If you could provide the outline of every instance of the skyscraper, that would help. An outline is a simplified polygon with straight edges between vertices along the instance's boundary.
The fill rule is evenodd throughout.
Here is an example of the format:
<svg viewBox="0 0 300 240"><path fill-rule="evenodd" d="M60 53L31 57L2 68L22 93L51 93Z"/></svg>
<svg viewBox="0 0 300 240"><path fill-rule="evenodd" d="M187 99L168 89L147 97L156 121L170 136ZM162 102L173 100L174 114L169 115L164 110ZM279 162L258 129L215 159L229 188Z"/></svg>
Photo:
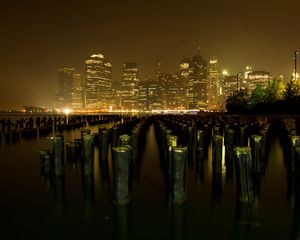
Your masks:
<svg viewBox="0 0 300 240"><path fill-rule="evenodd" d="M162 62L160 62L157 58L156 73L156 80L159 81L162 73Z"/></svg>
<svg viewBox="0 0 300 240"><path fill-rule="evenodd" d="M251 92L255 89L257 85L261 85L264 88L266 88L268 84L271 79L270 73L265 71L253 71L248 75L249 83L249 92Z"/></svg>
<svg viewBox="0 0 300 240"><path fill-rule="evenodd" d="M83 83L80 74L76 73L75 69L73 68L66 67L58 70L59 78L59 91L57 95L55 96L57 97L56 102L56 107L61 109L66 108L70 108L74 110L81 110L83 107Z"/></svg>
<svg viewBox="0 0 300 240"><path fill-rule="evenodd" d="M110 105L112 89L112 63L106 60L102 54L94 54L88 58L85 62L86 68L86 79L85 86L86 104L85 102L86 109L108 110Z"/></svg>
<svg viewBox="0 0 300 240"><path fill-rule="evenodd" d="M112 93L111 108L112 110L121 109L121 81L112 81Z"/></svg>
<svg viewBox="0 0 300 240"><path fill-rule="evenodd" d="M226 75L228 76L224 76L223 85L223 94L225 98L225 100L232 94L236 91L237 91L237 76L233 75Z"/></svg>
<svg viewBox="0 0 300 240"><path fill-rule="evenodd" d="M184 58L181 62L179 66L179 70L180 80L182 83L184 87L185 104L185 108L189 108L189 106L193 101L194 97L193 99L194 94L193 93L193 81L191 81L190 77L192 73L191 64L191 59L189 58Z"/></svg>
<svg viewBox="0 0 300 240"><path fill-rule="evenodd" d="M202 110L207 108L207 62L198 54L193 56L192 61L192 71L194 84L194 93L195 91L194 100L194 108L198 109L202 109Z"/></svg>
<svg viewBox="0 0 300 240"><path fill-rule="evenodd" d="M59 91L57 95L56 94L57 99L56 103L56 107L61 108L69 108L71 107L72 99L72 94L74 78L75 70L74 68L65 67L65 68L60 69L58 70L59 80Z"/></svg>
<svg viewBox="0 0 300 240"><path fill-rule="evenodd" d="M137 63L128 62L123 64L123 70L121 88L121 94L122 108L125 110L129 110L138 109L138 88L139 83L138 68Z"/></svg>
<svg viewBox="0 0 300 240"><path fill-rule="evenodd" d="M162 85L161 82L155 80L149 79L148 80L148 104L149 110L160 110L164 108L164 104L163 93L164 90Z"/></svg>
<svg viewBox="0 0 300 240"><path fill-rule="evenodd" d="M84 100L83 91L83 84L82 79L80 74L76 73L73 76L73 84L72 95L72 99L71 108L74 109L80 110L83 109L83 98Z"/></svg>
<svg viewBox="0 0 300 240"><path fill-rule="evenodd" d="M246 66L245 70L243 75L240 75L240 73L237 74L238 82L239 86L237 87L242 90L248 90L248 93L250 88L249 84L250 86L249 74L253 73L252 72L252 67L250 66Z"/></svg>
<svg viewBox="0 0 300 240"><path fill-rule="evenodd" d="M208 79L207 90L208 94L207 95L208 104L208 108L212 110L219 110L220 101L221 91L221 85L220 81L221 79L219 73L219 67L218 60L215 58L213 58L209 60L208 75Z"/></svg>
<svg viewBox="0 0 300 240"><path fill-rule="evenodd" d="M181 109L181 110L186 108L186 89L184 84L180 79L177 74L170 74L166 73L161 75L161 81L164 86L165 96L165 108L171 110L177 110Z"/></svg>
<svg viewBox="0 0 300 240"><path fill-rule="evenodd" d="M180 66L180 75L183 82L185 82L187 99L187 107L190 109L206 109L207 105L207 62L203 59L201 55L197 54L190 58L185 58L181 61Z"/></svg>
<svg viewBox="0 0 300 240"><path fill-rule="evenodd" d="M140 111L144 111L149 110L148 92L149 86L149 82L147 81L140 81L139 84L138 101L138 108Z"/></svg>

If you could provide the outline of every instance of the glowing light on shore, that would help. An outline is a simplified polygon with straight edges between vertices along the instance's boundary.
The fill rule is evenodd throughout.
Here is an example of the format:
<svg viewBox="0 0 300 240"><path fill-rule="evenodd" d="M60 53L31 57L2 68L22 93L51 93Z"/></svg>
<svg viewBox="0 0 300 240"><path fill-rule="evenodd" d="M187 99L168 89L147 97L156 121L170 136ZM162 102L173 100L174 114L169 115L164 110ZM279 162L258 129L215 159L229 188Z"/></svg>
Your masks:
<svg viewBox="0 0 300 240"><path fill-rule="evenodd" d="M73 111L71 109L67 108L66 108L62 111L67 115L68 115Z"/></svg>

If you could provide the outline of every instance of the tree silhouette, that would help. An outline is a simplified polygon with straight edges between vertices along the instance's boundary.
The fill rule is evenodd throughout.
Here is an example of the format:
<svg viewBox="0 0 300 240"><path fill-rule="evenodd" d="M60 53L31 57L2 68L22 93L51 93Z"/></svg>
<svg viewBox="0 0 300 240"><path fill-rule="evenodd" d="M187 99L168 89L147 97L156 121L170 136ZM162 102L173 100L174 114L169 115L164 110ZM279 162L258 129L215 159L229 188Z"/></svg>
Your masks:
<svg viewBox="0 0 300 240"><path fill-rule="evenodd" d="M298 83L294 81L291 81L287 83L284 94L284 99L289 102L296 101L300 100L299 99L300 91L299 83Z"/></svg>
<svg viewBox="0 0 300 240"><path fill-rule="evenodd" d="M226 108L228 112L242 113L247 111L249 98L247 90L239 90L235 92L228 97L226 103Z"/></svg>
<svg viewBox="0 0 300 240"><path fill-rule="evenodd" d="M257 85L253 91L252 92L249 100L249 104L252 104L250 105L255 106L257 104L265 101L266 92L264 88L260 85Z"/></svg>
<svg viewBox="0 0 300 240"><path fill-rule="evenodd" d="M284 91L285 89L283 84L281 80L275 79L269 81L265 91L265 102L270 103L274 102L283 98Z"/></svg>

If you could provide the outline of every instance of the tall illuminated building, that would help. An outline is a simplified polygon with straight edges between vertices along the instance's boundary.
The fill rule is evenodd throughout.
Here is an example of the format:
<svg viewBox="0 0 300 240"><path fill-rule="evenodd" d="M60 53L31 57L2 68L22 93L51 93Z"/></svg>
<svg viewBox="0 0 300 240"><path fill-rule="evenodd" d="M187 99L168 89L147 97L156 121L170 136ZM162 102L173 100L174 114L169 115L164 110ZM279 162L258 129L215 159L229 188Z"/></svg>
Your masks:
<svg viewBox="0 0 300 240"><path fill-rule="evenodd" d="M160 110L164 108L164 97L163 93L164 89L161 83L161 82L150 79L148 79L148 109L151 110Z"/></svg>
<svg viewBox="0 0 300 240"><path fill-rule="evenodd" d="M111 110L116 110L117 108L117 110L121 109L121 81L113 81L112 84L112 95L111 106Z"/></svg>
<svg viewBox="0 0 300 240"><path fill-rule="evenodd" d="M86 109L101 110L108 110L110 105L112 89L112 63L106 60L102 54L92 54L89 58L85 60L86 70L85 94L85 105Z"/></svg>
<svg viewBox="0 0 300 240"><path fill-rule="evenodd" d="M225 100L232 94L237 91L237 76L233 75L225 75L223 81L223 94L225 98Z"/></svg>
<svg viewBox="0 0 300 240"><path fill-rule="evenodd" d="M156 72L156 80L159 81L162 73L162 62L158 60L157 59Z"/></svg>
<svg viewBox="0 0 300 240"><path fill-rule="evenodd" d="M187 105L187 109L199 109L203 110L207 108L207 62L203 59L201 55L197 54L190 58L185 58L181 61L180 66L180 76L186 87Z"/></svg>
<svg viewBox="0 0 300 240"><path fill-rule="evenodd" d="M149 82L147 81L140 81L139 84L138 105L138 109L141 111L145 111L149 110L148 92L149 86Z"/></svg>
<svg viewBox="0 0 300 240"><path fill-rule="evenodd" d="M244 72L244 76L240 75L238 75L239 81L239 89L244 90L248 90L249 93L250 89L250 85L249 87L250 83L249 76L252 72L252 67L250 66L246 66L246 68Z"/></svg>
<svg viewBox="0 0 300 240"><path fill-rule="evenodd" d="M179 110L186 109L186 90L185 86L179 77L178 74L170 74L166 73L161 75L161 81L164 86L165 96L164 108L166 109L173 110Z"/></svg>
<svg viewBox="0 0 300 240"><path fill-rule="evenodd" d="M252 72L248 74L249 90L249 92L251 92L255 89L257 85L261 85L264 88L266 88L268 84L271 79L271 76L269 72L263 71L252 71Z"/></svg>
<svg viewBox="0 0 300 240"><path fill-rule="evenodd" d="M220 108L220 97L222 92L221 79L219 72L219 64L217 58L213 58L209 60L208 71L208 76L207 93L208 108L212 110L219 110Z"/></svg>
<svg viewBox="0 0 300 240"><path fill-rule="evenodd" d="M184 93L185 101L184 105L185 109L188 109L190 105L194 103L193 83L194 83L191 78L192 75L191 60L190 58L185 58L180 62L179 69L180 80L184 87Z"/></svg>
<svg viewBox="0 0 300 240"><path fill-rule="evenodd" d="M73 76L73 85L72 94L71 109L75 110L79 110L83 109L83 103L84 105L83 99L84 101L83 88L83 82L80 74L76 73Z"/></svg>
<svg viewBox="0 0 300 240"><path fill-rule="evenodd" d="M203 57L198 54L193 56L192 61L192 73L194 80L194 88L195 94L194 98L195 104L195 108L198 109L203 110L207 108L207 61L202 58Z"/></svg>
<svg viewBox="0 0 300 240"><path fill-rule="evenodd" d="M66 67L58 70L59 80L59 91L57 95L55 96L57 97L56 106L58 108L70 108L72 104L72 95L75 69L73 68Z"/></svg>
<svg viewBox="0 0 300 240"><path fill-rule="evenodd" d="M138 67L137 63L128 62L123 64L123 70L121 86L121 101L122 109L128 111L136 109L138 109L138 92L139 84Z"/></svg>
<svg viewBox="0 0 300 240"><path fill-rule="evenodd" d="M74 68L65 67L65 68L60 69L58 70L59 80L59 91L57 95L55 96L57 97L56 102L56 107L61 109L66 108L70 108L74 110L81 110L83 107L83 85L81 76L77 73L76 72Z"/></svg>

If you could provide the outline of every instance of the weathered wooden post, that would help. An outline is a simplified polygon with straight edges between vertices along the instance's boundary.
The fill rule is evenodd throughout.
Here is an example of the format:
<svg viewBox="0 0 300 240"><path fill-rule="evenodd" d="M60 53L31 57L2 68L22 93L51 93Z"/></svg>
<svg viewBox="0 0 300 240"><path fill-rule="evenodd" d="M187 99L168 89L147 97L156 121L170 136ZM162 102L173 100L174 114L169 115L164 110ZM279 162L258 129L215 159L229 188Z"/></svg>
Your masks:
<svg viewBox="0 0 300 240"><path fill-rule="evenodd" d="M130 170L131 154L132 148L128 145L125 145L121 146L113 147L113 151L114 179L114 197L116 204L121 205L125 205L129 203L130 201Z"/></svg>
<svg viewBox="0 0 300 240"><path fill-rule="evenodd" d="M221 174L222 172L222 160L223 136L217 135L213 137L213 157L212 161L213 171L214 174Z"/></svg>
<svg viewBox="0 0 300 240"><path fill-rule="evenodd" d="M112 129L112 147L114 147L118 145L119 131L119 127L116 125L114 125Z"/></svg>
<svg viewBox="0 0 300 240"><path fill-rule="evenodd" d="M295 149L298 147L300 147L300 136L294 135L289 135L290 148L289 152L290 150L290 167L293 172L295 169Z"/></svg>
<svg viewBox="0 0 300 240"><path fill-rule="evenodd" d="M38 153L40 153L41 169L41 170L45 175L49 175L51 172L51 167L52 169L51 162L51 156L50 151L46 150L42 150Z"/></svg>
<svg viewBox="0 0 300 240"><path fill-rule="evenodd" d="M100 149L99 147L100 153L100 160L103 161L107 161L108 155L108 147L109 133L107 129L99 129L99 143Z"/></svg>
<svg viewBox="0 0 300 240"><path fill-rule="evenodd" d="M60 176L64 175L64 138L62 135L58 135L53 138L53 152L54 172L55 176Z"/></svg>
<svg viewBox="0 0 300 240"><path fill-rule="evenodd" d="M172 148L177 147L177 143L178 137L174 135L168 135L167 142L167 152L166 163L167 181L167 185L170 186L172 179Z"/></svg>
<svg viewBox="0 0 300 240"><path fill-rule="evenodd" d="M94 136L89 134L84 134L83 137L83 175L85 176L89 176L93 174L93 169L94 151Z"/></svg>
<svg viewBox="0 0 300 240"><path fill-rule="evenodd" d="M186 201L186 197L187 175L187 147L173 147L172 150L172 197L173 203L178 204L180 204Z"/></svg>
<svg viewBox="0 0 300 240"><path fill-rule="evenodd" d="M120 135L119 138L119 145L131 145L131 136L130 136L126 134L122 135Z"/></svg>
<svg viewBox="0 0 300 240"><path fill-rule="evenodd" d="M258 135L252 135L250 139L250 143L252 156L252 162L253 172L258 173L260 173L262 169L262 165L263 165L261 156L262 154L261 148L262 150L261 141L262 137Z"/></svg>
<svg viewBox="0 0 300 240"><path fill-rule="evenodd" d="M201 160L201 162L204 158L205 144L205 138L204 140L205 134L203 130L197 130L196 135L196 158L197 160Z"/></svg>
<svg viewBox="0 0 300 240"><path fill-rule="evenodd" d="M227 175L230 179L232 177L233 173L234 154L234 150L235 140L235 131L232 129L228 128L225 132L224 144L225 146L225 157L226 173L226 177Z"/></svg>
<svg viewBox="0 0 300 240"><path fill-rule="evenodd" d="M253 199L253 189L252 168L251 147L237 147L233 149L235 153L236 171L236 177L237 191L238 197L240 201L246 201L251 202Z"/></svg>

